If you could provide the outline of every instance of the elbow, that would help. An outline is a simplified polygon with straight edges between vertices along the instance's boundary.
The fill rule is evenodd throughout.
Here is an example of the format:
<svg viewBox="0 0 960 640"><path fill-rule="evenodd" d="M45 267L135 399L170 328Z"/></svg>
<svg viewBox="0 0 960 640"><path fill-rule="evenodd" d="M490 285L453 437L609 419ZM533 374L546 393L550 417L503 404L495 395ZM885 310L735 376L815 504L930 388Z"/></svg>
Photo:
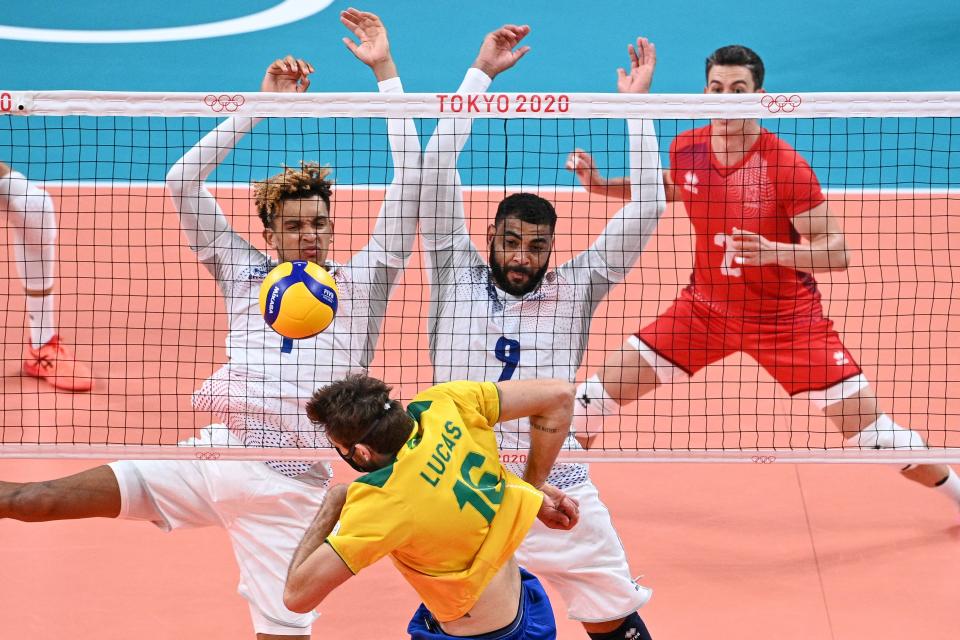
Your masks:
<svg viewBox="0 0 960 640"><path fill-rule="evenodd" d="M852 255L846 246L844 242L839 242L836 247L831 248L830 254L830 270L835 271L845 271L852 265Z"/></svg>
<svg viewBox="0 0 960 640"><path fill-rule="evenodd" d="M178 162L167 172L165 181L168 189L172 195L176 196L182 194L185 190L185 177L184 168L181 162Z"/></svg>
<svg viewBox="0 0 960 640"><path fill-rule="evenodd" d="M199 193L202 187L202 179L195 173L188 174L185 166L182 161L178 161L166 174L165 182L168 189L174 198Z"/></svg>
<svg viewBox="0 0 960 640"><path fill-rule="evenodd" d="M314 603L310 602L300 590L291 586L289 581L284 589L283 600L284 606L292 612L301 614L308 613L314 609L320 602Z"/></svg>
<svg viewBox="0 0 960 640"><path fill-rule="evenodd" d="M556 406L561 407L566 410L572 411L575 398L576 388L574 384L564 380L554 380L554 399Z"/></svg>

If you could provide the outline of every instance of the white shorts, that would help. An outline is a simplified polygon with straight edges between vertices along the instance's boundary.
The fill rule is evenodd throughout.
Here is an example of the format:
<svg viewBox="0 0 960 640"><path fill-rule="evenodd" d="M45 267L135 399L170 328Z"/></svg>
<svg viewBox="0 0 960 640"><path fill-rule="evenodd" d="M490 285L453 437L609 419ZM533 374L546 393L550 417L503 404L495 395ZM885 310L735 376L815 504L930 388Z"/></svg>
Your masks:
<svg viewBox="0 0 960 640"><path fill-rule="evenodd" d="M238 593L248 601L255 632L278 635L309 635L317 613L297 614L285 608L282 599L289 562L306 529L318 511L326 492L325 487L313 486L275 472L261 461L214 461L168 460L164 461L120 461L109 464L117 478L121 494L121 518L150 521L164 530L213 526L224 528L229 534L240 571ZM236 440L223 425L211 425L203 430L192 444L237 445Z"/></svg>
<svg viewBox="0 0 960 640"><path fill-rule="evenodd" d="M516 553L518 563L538 577L546 581L561 594L567 605L568 618L584 622L605 622L624 618L646 604L652 594L652 589L640 585L632 578L623 545L615 530L608 510L601 501L596 488L588 478L586 482L564 489L565 493L579 501L580 522L573 529L566 531L550 529L537 520Z"/></svg>

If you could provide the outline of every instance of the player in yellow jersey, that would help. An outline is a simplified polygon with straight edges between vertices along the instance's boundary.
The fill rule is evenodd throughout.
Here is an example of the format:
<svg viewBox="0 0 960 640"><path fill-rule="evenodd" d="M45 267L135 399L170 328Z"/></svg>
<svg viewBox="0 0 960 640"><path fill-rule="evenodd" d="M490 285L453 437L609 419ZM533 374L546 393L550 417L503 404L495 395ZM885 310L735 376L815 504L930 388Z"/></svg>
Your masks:
<svg viewBox="0 0 960 640"><path fill-rule="evenodd" d="M389 397L390 386L374 378L355 374L317 391L306 407L311 421L325 424L329 438L345 461L365 474L348 486L333 487L291 561L283 602L293 611L309 612L344 581L387 554L424 601L407 628L412 638L420 640L471 637L535 640L557 637L551 605L537 578L517 566L512 556L536 518L551 528L571 529L579 518L577 502L544 482L569 432L573 401L573 386L561 380L506 381L498 383L454 382L437 385L418 394L406 409ZM523 481L501 465L493 426L502 420L530 417L530 451Z"/></svg>

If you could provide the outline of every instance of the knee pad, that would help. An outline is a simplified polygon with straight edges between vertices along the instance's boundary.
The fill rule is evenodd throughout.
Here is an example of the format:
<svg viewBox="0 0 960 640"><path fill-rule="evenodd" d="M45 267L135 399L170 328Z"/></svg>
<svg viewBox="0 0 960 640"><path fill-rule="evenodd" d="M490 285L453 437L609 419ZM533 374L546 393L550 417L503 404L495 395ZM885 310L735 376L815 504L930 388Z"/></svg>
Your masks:
<svg viewBox="0 0 960 640"><path fill-rule="evenodd" d="M863 429L855 436L848 440L848 444L864 449L926 449L927 445L921 436L914 431L901 427L885 414L881 414L878 419Z"/></svg>
<svg viewBox="0 0 960 640"><path fill-rule="evenodd" d="M15 261L18 272L27 290L33 292L45 291L54 286L55 252L55 245L57 234L56 214L52 199L46 192L35 186L19 173L13 172L8 179L10 183L6 192L8 222L12 230Z"/></svg>

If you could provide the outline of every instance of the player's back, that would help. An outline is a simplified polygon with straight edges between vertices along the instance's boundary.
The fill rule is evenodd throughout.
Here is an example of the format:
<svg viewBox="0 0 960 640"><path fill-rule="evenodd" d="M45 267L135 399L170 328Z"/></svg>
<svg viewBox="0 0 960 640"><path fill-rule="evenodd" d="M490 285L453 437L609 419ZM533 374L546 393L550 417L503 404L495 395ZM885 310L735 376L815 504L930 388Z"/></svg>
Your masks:
<svg viewBox="0 0 960 640"><path fill-rule="evenodd" d="M444 623L462 618L468 611L476 621L473 609L479 604L488 616L506 617L504 626L514 618L503 614L503 593L484 595L491 581L497 580L497 590L519 591L519 573L504 569L535 519L542 500L541 493L501 466L492 427L499 415L499 390L491 383L452 382L434 387L416 396L407 409L413 420L411 435L392 465L361 477L351 485L340 522L340 530L329 542L354 572L388 552L400 572L415 589L436 619ZM370 534L382 538L379 544L370 545Z"/></svg>

